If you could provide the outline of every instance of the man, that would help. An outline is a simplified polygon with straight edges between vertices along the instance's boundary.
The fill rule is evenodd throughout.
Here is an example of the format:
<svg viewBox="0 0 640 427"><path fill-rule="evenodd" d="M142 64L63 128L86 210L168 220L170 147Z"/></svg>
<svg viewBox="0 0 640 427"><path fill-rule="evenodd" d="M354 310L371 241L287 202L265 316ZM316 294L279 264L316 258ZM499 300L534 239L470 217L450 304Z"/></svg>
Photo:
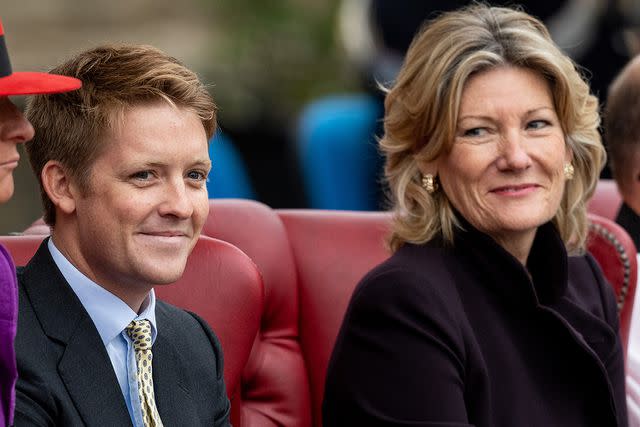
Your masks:
<svg viewBox="0 0 640 427"><path fill-rule="evenodd" d="M76 89L80 86L80 81L74 78L43 73L25 72L12 72L2 24L0 21L0 203L6 203L13 194L14 186L12 173L17 166L20 157L16 146L31 139L34 134L34 129L8 97L18 95L49 93L61 92ZM15 384L17 376L14 347L17 319L17 287L13 263L7 251L0 244L0 427L13 424L13 410L15 398Z"/></svg>
<svg viewBox="0 0 640 427"><path fill-rule="evenodd" d="M608 94L604 119L605 133L610 159L611 169L622 197L623 203L618 213L616 220L630 235L636 246L640 250L640 56L636 56L626 65L610 86ZM627 352L627 401L629 413L629 426L640 426L640 355L640 304L637 300L634 305Z"/></svg>
<svg viewBox="0 0 640 427"><path fill-rule="evenodd" d="M612 172L623 200L623 204L618 213L616 220L631 236L637 248L640 248L640 193L640 55L630 61L623 69L613 82L609 89L604 119L605 123L606 140L610 157Z"/></svg>
<svg viewBox="0 0 640 427"><path fill-rule="evenodd" d="M188 257L196 242L209 210L205 179L210 169L207 142L215 130L215 104L195 74L164 53L150 46L106 45L83 52L52 71L82 80L83 89L69 94L34 97L26 112L36 131L36 138L26 146L29 158L40 184L45 220L52 228L52 236L43 243L31 261L18 275L20 284L20 319L16 341L19 376L17 387L16 425L105 426L227 426L230 407L223 380L222 353L218 340L201 318L155 299L153 286L175 282L182 274Z"/></svg>

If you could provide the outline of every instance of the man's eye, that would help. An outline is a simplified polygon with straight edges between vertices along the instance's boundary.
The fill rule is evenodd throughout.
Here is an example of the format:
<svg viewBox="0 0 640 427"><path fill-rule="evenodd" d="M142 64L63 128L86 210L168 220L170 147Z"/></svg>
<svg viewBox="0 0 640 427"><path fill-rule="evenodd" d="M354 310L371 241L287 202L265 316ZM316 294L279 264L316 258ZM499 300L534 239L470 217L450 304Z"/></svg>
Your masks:
<svg viewBox="0 0 640 427"><path fill-rule="evenodd" d="M189 171L186 176L190 179L200 181L206 180L207 175L206 173L202 171L198 171L194 170L195 171Z"/></svg>

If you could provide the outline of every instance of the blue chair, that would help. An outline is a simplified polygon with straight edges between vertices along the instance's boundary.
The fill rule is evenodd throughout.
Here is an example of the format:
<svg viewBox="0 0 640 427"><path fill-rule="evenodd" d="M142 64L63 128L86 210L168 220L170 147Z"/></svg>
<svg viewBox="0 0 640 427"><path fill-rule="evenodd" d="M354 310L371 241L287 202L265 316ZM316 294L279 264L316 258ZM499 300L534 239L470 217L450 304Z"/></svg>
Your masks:
<svg viewBox="0 0 640 427"><path fill-rule="evenodd" d="M299 119L297 142L305 190L312 209L369 210L379 209L380 185L382 159L377 150L376 134L380 126L380 119L383 114L383 107L376 98L366 95L345 95L327 97L313 102L303 110Z"/></svg>
<svg viewBox="0 0 640 427"><path fill-rule="evenodd" d="M213 137L209 145L209 156L212 162L212 168L208 176L206 185L210 199L215 198L234 198L257 199L246 167L239 153L230 140L219 131Z"/></svg>

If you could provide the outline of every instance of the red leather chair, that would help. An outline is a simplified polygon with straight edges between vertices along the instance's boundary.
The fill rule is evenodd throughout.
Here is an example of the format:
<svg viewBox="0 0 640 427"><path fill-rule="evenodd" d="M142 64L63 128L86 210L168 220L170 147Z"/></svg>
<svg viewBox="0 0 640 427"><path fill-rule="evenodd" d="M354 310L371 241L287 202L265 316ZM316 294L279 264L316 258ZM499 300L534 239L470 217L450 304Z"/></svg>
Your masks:
<svg viewBox="0 0 640 427"><path fill-rule="evenodd" d="M232 403L232 423L238 426L242 425L240 409L240 392L241 374L246 364L255 338L259 329L264 296L261 277L254 263L240 250L228 243L203 236L199 240L189 258L185 272L181 279L175 284L155 287L158 297L173 304L195 312L204 318L212 327L221 341L225 358L224 374L228 393ZM23 236L1 236L0 242L8 248L17 265L24 265L33 256L45 235L25 235Z"/></svg>
<svg viewBox="0 0 640 427"><path fill-rule="evenodd" d="M587 211L614 221L622 202L622 199L614 180L608 179L601 179L598 183L594 194L588 204Z"/></svg>
<svg viewBox="0 0 640 427"><path fill-rule="evenodd" d="M354 288L365 273L390 255L384 242L389 230L389 214L384 213L310 210L282 210L279 214L287 230L297 268L300 297L300 339L308 369L313 409L314 426L321 426L321 409L327 365L347 306Z"/></svg>
<svg viewBox="0 0 640 427"><path fill-rule="evenodd" d="M300 316L296 268L286 229L275 211L263 204L248 200L217 199L210 201L210 215L201 233L232 243L252 258L262 273L265 290L265 301L260 331L243 375L242 398L243 427L266 427L285 426L308 427L312 425L311 408L307 367L300 344L299 334Z"/></svg>
<svg viewBox="0 0 640 427"><path fill-rule="evenodd" d="M605 276L614 289L617 299L622 343L626 354L635 295L636 291L638 268L637 264L636 249L632 240L624 229L611 220L594 214L588 214L590 226L587 248L599 264Z"/></svg>
<svg viewBox="0 0 640 427"><path fill-rule="evenodd" d="M298 272L298 282L300 289L300 339L308 369L315 426L321 426L321 409L327 365L347 305L355 285L368 270L389 256L384 244L384 239L388 232L390 216L386 213L304 210L280 210L279 214L287 230ZM588 248L600 264L607 279L611 282L618 297L618 306L621 318L621 332L625 350L627 341L636 282L637 266L634 246L626 232L610 220L590 214L591 225Z"/></svg>
<svg viewBox="0 0 640 427"><path fill-rule="evenodd" d="M327 364L347 305L355 285L368 270L390 255L383 244L388 231L390 217L388 213L305 210L273 210L261 203L245 200L216 199L211 202L211 211L202 233L235 244L252 258L262 272L265 289L265 299L260 329L242 376L241 401L234 400L234 405L241 404L242 426L322 426L320 413ZM637 269L634 245L629 246L628 236L611 221L591 215L593 223L589 247L618 293L623 340L628 336L629 320L635 288Z"/></svg>
<svg viewBox="0 0 640 427"><path fill-rule="evenodd" d="M234 425L242 427L268 427L285 426L308 427L312 425L311 401L307 368L300 344L299 331L299 301L296 268L286 230L276 211L261 203L248 200L217 199L210 201L210 213L201 234L229 242L248 254L257 265L262 274L265 296L260 329L242 376L241 392L234 401L234 411L240 406L242 422ZM23 233L28 234L48 234L49 228L39 219ZM229 356L225 354L225 360L229 360Z"/></svg>

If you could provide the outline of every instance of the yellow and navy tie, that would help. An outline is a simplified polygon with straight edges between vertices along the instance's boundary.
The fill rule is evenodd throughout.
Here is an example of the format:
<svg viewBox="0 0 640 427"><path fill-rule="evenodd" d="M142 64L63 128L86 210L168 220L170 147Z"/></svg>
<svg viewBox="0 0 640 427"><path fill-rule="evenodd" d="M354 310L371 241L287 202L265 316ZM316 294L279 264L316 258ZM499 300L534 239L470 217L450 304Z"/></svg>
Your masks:
<svg viewBox="0 0 640 427"><path fill-rule="evenodd" d="M142 409L143 422L145 427L163 427L155 402L152 373L152 353L151 349L152 343L150 322L144 319L142 320L134 320L126 328L127 333L133 342L137 367L137 371L138 393Z"/></svg>

